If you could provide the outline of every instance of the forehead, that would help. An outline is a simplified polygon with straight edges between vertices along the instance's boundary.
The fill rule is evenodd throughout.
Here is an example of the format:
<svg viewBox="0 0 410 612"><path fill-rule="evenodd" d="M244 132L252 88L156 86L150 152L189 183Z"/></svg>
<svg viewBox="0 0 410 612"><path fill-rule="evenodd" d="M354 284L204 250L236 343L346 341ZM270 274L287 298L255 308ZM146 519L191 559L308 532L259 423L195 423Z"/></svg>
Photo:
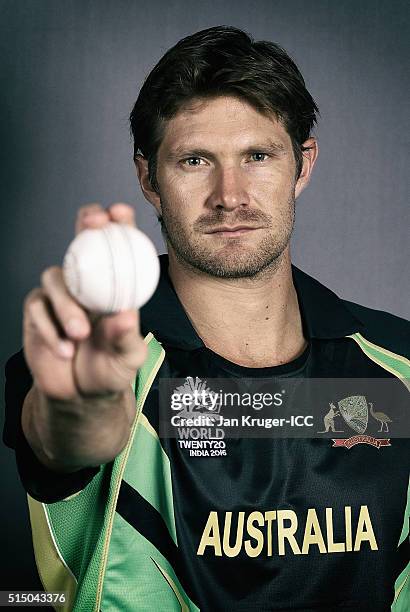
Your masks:
<svg viewBox="0 0 410 612"><path fill-rule="evenodd" d="M251 104L244 100L233 96L221 96L216 98L206 99L196 99L189 102L172 118L165 123L164 131L160 149L172 150L177 147L203 145L211 146L220 143L243 146L252 143L255 139L259 142L266 140L271 140L273 136L276 142L286 145L290 143L290 138L283 125L273 114L269 116L258 111Z"/></svg>

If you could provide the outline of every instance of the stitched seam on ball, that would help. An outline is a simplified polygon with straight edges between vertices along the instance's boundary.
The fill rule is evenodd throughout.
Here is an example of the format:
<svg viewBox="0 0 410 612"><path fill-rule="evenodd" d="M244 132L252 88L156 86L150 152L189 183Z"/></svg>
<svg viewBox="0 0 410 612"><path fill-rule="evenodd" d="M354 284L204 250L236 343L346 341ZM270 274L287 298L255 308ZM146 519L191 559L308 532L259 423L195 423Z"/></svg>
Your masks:
<svg viewBox="0 0 410 612"><path fill-rule="evenodd" d="M126 270L126 256L127 246L123 236L121 224L116 223L111 225L110 230L111 240L112 240L111 244L114 254L114 260L116 280L116 287L115 302L114 306L115 312L123 310L125 308L126 282L124 282L124 270Z"/></svg>
<svg viewBox="0 0 410 612"><path fill-rule="evenodd" d="M133 274L129 276L132 277L132 286L131 291L128 292L127 308L131 308L134 300L137 295L137 285L136 287L137 279L136 258L134 255L134 251L131 239L127 230L124 226L120 226L123 235L125 239L128 246L129 252L130 261L132 262Z"/></svg>
<svg viewBox="0 0 410 612"><path fill-rule="evenodd" d="M77 257L73 251L69 251L66 257L65 265L66 279L65 279L68 286L69 291L75 299L79 300L79 299L82 294L81 275L79 272L79 262Z"/></svg>
<svg viewBox="0 0 410 612"><path fill-rule="evenodd" d="M111 271L112 276L111 289L111 299L109 311L114 313L115 301L115 286L116 282L115 271L115 259L110 240L108 228L103 227L103 231L109 251L110 255Z"/></svg>

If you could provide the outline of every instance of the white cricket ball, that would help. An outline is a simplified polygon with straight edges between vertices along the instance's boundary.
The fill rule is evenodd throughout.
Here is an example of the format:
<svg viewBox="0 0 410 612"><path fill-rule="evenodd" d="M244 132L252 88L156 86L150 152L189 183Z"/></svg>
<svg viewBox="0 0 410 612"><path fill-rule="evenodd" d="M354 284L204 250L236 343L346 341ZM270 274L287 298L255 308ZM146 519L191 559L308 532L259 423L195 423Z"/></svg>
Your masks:
<svg viewBox="0 0 410 612"><path fill-rule="evenodd" d="M99 229L87 229L80 232L69 246L63 261L63 273L65 282L70 293L83 306L93 312L108 314L130 309L138 309L150 299L157 286L160 274L159 260L155 247L149 238L141 231L132 226L116 223L110 223Z"/></svg>

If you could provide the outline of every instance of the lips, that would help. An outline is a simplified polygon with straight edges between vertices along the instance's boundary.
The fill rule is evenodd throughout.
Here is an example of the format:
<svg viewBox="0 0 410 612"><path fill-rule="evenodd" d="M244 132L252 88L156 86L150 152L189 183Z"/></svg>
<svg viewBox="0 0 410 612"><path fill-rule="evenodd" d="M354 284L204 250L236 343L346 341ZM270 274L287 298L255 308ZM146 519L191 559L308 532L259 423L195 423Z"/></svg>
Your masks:
<svg viewBox="0 0 410 612"><path fill-rule="evenodd" d="M243 232L257 229L261 229L259 227L255 227L242 225L237 225L239 226L228 227L230 226L222 226L218 228L216 228L206 233L236 233L240 231L244 231Z"/></svg>

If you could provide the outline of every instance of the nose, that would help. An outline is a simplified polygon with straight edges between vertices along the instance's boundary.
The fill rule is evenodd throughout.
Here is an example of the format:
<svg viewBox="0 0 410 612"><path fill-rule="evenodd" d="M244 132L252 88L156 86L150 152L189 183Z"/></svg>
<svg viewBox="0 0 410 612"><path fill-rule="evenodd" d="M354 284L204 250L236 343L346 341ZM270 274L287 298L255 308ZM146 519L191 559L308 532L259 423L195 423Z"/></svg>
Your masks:
<svg viewBox="0 0 410 612"><path fill-rule="evenodd" d="M220 167L215 169L215 173L212 179L212 190L207 202L208 206L212 208L228 210L233 210L240 206L245 206L249 205L249 198L246 186L246 178L243 174L240 168L231 165L228 167Z"/></svg>

